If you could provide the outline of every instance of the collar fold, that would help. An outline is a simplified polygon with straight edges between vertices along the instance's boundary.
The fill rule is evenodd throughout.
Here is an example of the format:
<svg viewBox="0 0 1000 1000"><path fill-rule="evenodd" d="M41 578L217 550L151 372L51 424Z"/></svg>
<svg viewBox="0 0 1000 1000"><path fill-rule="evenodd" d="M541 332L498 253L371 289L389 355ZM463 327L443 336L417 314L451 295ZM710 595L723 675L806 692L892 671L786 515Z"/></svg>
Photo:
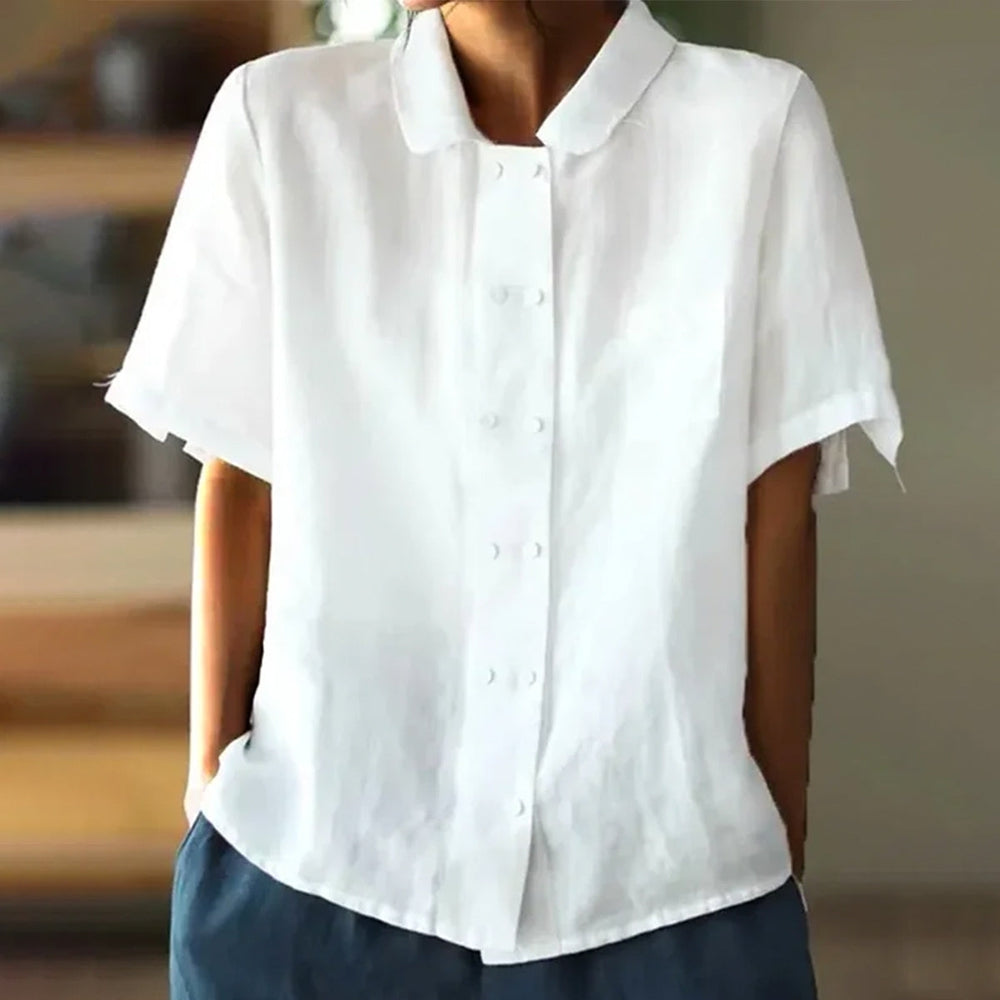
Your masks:
<svg viewBox="0 0 1000 1000"><path fill-rule="evenodd" d="M627 6L584 72L539 126L536 136L547 147L574 154L584 154L600 146L629 112L669 58L678 41L652 14L645 0L628 0ZM414 153L427 153L465 140L489 141L474 124L454 61L440 7L420 12L413 20L408 43L403 47L403 34L395 38L389 54L394 105L406 144Z"/></svg>

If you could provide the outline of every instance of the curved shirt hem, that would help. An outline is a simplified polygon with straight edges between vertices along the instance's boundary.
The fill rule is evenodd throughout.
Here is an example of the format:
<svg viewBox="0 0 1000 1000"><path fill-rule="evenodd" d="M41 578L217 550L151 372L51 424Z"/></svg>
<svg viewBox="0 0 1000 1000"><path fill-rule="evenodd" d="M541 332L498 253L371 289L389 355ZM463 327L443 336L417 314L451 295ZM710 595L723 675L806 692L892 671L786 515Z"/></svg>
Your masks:
<svg viewBox="0 0 1000 1000"><path fill-rule="evenodd" d="M206 795L202 808L203 815L242 856L272 878L293 889L320 897L331 903L406 930L440 938L458 946L480 952L484 965L506 965L553 958L596 948L758 898L780 887L792 875L790 866L784 866L770 878L760 879L738 889L658 909L642 917L591 932L522 946L512 950L498 950L483 946L481 942L425 915L400 910L390 905L354 895L326 882L318 882L305 878L252 848L228 821L220 804Z"/></svg>
<svg viewBox="0 0 1000 1000"><path fill-rule="evenodd" d="M609 945L645 933L676 924L750 901L773 891L783 885L791 875L790 868L772 879L757 880L749 886L721 894L698 899L685 904L662 908L640 918L599 930L566 938L554 945L546 944L528 945L511 952L504 952L487 949L482 950L484 964L496 965L511 964L556 957Z"/></svg>

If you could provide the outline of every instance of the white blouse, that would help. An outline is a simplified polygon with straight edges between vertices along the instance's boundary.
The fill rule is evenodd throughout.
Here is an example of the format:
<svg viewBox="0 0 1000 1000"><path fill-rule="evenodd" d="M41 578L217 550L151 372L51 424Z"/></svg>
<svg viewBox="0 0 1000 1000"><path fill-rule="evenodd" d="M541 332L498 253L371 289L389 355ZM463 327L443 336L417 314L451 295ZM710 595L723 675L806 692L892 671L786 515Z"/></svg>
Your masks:
<svg viewBox="0 0 1000 1000"><path fill-rule="evenodd" d="M176 434L196 456L215 455L272 483L272 537L263 660L250 731L229 745L204 800L204 814L249 860L284 883L384 921L477 949L494 965L587 949L762 895L790 876L784 826L746 742L742 716L746 656L746 487L774 461L812 442L823 442L818 494L848 486L844 429L858 423L894 469L902 429L862 246L822 102L807 75L783 60L676 41L640 0L631 0L598 54L538 129L537 147L491 143L472 122L438 9L419 13L405 48L403 37L279 52L239 66L223 84L201 131L133 342L106 399L159 439Z"/></svg>

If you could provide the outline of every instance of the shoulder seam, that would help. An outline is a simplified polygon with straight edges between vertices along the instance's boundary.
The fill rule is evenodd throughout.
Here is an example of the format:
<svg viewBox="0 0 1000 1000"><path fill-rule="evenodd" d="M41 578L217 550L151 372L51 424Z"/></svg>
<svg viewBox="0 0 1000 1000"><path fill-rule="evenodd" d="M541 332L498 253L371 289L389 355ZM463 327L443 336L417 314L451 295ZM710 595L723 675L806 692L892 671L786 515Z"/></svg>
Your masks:
<svg viewBox="0 0 1000 1000"><path fill-rule="evenodd" d="M777 149L780 150L787 128L791 110L798 92L801 87L806 76L805 71L798 66L794 67L796 71L794 85L790 87L788 98L784 109L781 127L778 134L778 138Z"/></svg>
<svg viewBox="0 0 1000 1000"><path fill-rule="evenodd" d="M768 185L768 192L765 205L769 206L772 199L774 182L780 156L794 101L806 75L801 68L795 67L796 71L794 84L790 87L775 145L775 154L771 169Z"/></svg>
<svg viewBox="0 0 1000 1000"><path fill-rule="evenodd" d="M245 63L240 67L241 77L241 97L244 116L246 120L259 164L262 158L258 131L254 122L249 105L249 63Z"/></svg>
<svg viewBox="0 0 1000 1000"><path fill-rule="evenodd" d="M790 87L781 122L774 148L774 154L767 182L767 192L764 204L760 237L761 247L765 238L767 223L774 197L774 188L778 171L782 148L793 103L806 74L801 68L796 66L796 73L794 79L794 84ZM763 267L763 255L758 251L758 266Z"/></svg>

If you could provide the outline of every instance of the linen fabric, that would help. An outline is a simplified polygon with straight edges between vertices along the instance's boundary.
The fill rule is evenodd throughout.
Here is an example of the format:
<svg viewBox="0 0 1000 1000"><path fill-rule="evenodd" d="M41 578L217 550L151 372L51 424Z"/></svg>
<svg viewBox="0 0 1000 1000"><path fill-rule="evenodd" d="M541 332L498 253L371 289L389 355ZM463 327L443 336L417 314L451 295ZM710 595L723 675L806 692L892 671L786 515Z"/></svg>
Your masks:
<svg viewBox="0 0 1000 1000"><path fill-rule="evenodd" d="M760 897L786 883L791 867L783 824L746 743L742 714L746 660L746 502L748 485L778 459L814 441L823 449L817 496L848 487L846 429L857 424L894 468L902 427L863 248L823 102L805 72L779 59L676 40L639 0L631 0L598 54L537 130L537 146L491 143L470 116L439 9L419 13L409 37L282 51L238 66L220 88L197 142L136 332L106 399L159 439L175 434L196 457L216 456L271 483L272 533L263 659L250 730L227 747L203 803L207 818L246 858L283 884L377 919L479 951L489 965L574 953Z"/></svg>

